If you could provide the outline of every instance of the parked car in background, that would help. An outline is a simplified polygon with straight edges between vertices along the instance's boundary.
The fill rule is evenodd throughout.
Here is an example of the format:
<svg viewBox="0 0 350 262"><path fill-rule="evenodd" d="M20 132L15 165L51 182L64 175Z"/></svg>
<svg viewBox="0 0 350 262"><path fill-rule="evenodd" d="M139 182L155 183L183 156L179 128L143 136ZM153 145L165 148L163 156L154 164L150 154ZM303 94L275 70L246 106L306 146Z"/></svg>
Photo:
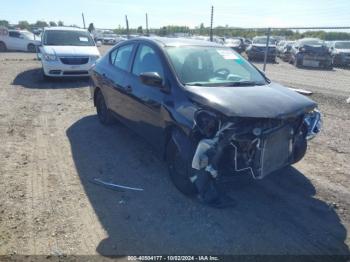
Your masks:
<svg viewBox="0 0 350 262"><path fill-rule="evenodd" d="M324 41L317 38L304 38L297 41L293 46L291 50L290 63L292 63L297 67L305 66L306 67L313 67L318 68L320 67L329 69L333 68L332 58L329 49L326 45Z"/></svg>
<svg viewBox="0 0 350 262"><path fill-rule="evenodd" d="M37 37L32 33L26 30L2 30L2 32L0 35L0 52L3 52L9 50L17 51L21 51L36 52L37 48L40 44L39 38Z"/></svg>
<svg viewBox="0 0 350 262"><path fill-rule="evenodd" d="M291 51L292 47L295 42L294 41L290 41L282 40L277 45L277 56L281 58L283 61L288 62L290 59L291 55Z"/></svg>
<svg viewBox="0 0 350 262"><path fill-rule="evenodd" d="M117 35L115 34L105 34L100 37L102 41L103 44L108 45L115 45L117 43L116 40Z"/></svg>
<svg viewBox="0 0 350 262"><path fill-rule="evenodd" d="M330 51L332 58L333 65L342 66L349 66L350 64L350 41L333 41L330 45Z"/></svg>
<svg viewBox="0 0 350 262"><path fill-rule="evenodd" d="M101 56L94 41L88 31L84 29L69 27L50 27L44 29L42 40L42 44L39 48L43 71L44 78L55 77L78 76L88 76L89 74L88 70L96 61Z"/></svg>
<svg viewBox="0 0 350 262"><path fill-rule="evenodd" d="M250 39L244 38L244 44L245 50L251 45L252 41Z"/></svg>
<svg viewBox="0 0 350 262"><path fill-rule="evenodd" d="M185 194L199 194L200 199L211 206L223 207L227 198L221 196L217 189L215 180L225 175L232 176L245 172L255 178L260 179L273 172L301 160L306 152L307 141L315 136L320 130L320 114L316 108L316 103L308 98L278 84L272 82L261 72L230 48L212 42L175 38L148 38L131 39L117 45L108 52L91 68L92 86L91 90L99 121L105 125L113 124L114 116L149 141L167 162L170 176L176 187Z"/></svg>
<svg viewBox="0 0 350 262"><path fill-rule="evenodd" d="M234 50L239 53L242 53L245 49L245 48L244 44L243 39L237 38L227 38L229 39L225 39L225 43L224 44L225 46L230 48Z"/></svg>
<svg viewBox="0 0 350 262"><path fill-rule="evenodd" d="M254 37L252 41L252 43L246 50L247 55L249 60L264 60L266 47L267 37L265 36L261 36L263 37ZM273 62L275 62L277 53L276 48L276 40L270 36L269 41L269 45L267 55L267 60Z"/></svg>

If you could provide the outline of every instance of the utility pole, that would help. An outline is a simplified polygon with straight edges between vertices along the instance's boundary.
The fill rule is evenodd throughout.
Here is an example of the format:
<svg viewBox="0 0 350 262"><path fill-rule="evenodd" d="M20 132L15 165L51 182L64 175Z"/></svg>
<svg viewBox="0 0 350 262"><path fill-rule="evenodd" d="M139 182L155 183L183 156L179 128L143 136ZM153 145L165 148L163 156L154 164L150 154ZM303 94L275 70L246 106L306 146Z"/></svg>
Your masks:
<svg viewBox="0 0 350 262"><path fill-rule="evenodd" d="M211 10L211 16L210 31L210 41L213 41L213 16L214 8L212 5Z"/></svg>
<svg viewBox="0 0 350 262"><path fill-rule="evenodd" d="M127 37L129 40L129 24L128 20L127 15L125 15L126 23Z"/></svg>
<svg viewBox="0 0 350 262"><path fill-rule="evenodd" d="M85 22L84 13L82 13L82 17L84 29L86 28Z"/></svg>
<svg viewBox="0 0 350 262"><path fill-rule="evenodd" d="M149 36L149 32L148 23L148 15L146 12L146 35Z"/></svg>
<svg viewBox="0 0 350 262"><path fill-rule="evenodd" d="M269 41L270 40L271 28L268 28L267 31L267 36L265 50L264 59L263 70L265 73L267 60L268 55Z"/></svg>

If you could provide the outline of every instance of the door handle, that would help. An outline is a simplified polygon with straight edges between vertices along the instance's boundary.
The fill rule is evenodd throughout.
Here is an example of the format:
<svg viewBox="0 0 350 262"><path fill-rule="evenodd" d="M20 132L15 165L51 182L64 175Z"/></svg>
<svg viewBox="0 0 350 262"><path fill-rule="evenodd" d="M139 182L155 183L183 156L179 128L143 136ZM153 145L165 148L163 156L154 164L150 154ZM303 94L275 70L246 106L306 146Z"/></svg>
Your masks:
<svg viewBox="0 0 350 262"><path fill-rule="evenodd" d="M125 88L126 92L131 93L132 91L132 87L130 85L126 86L126 90Z"/></svg>

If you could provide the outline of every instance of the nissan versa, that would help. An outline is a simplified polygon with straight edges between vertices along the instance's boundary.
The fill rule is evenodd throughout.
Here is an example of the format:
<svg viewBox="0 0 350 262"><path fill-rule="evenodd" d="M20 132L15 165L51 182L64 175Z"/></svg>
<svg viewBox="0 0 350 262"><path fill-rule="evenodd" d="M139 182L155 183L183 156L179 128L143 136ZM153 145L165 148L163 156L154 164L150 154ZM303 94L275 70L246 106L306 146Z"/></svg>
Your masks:
<svg viewBox="0 0 350 262"><path fill-rule="evenodd" d="M235 202L217 188L217 180L223 176L233 176L239 174L249 174L256 179L260 179L273 172L301 160L306 152L307 140L313 138L320 130L321 116L314 101L292 90L272 82L261 72L232 49L212 42L174 38L136 38L119 44L113 48L97 62L91 69L93 99L100 122L105 125L112 124L115 117L137 132L152 144L167 162L171 179L179 190L188 195L196 194L201 201L215 207L231 206Z"/></svg>

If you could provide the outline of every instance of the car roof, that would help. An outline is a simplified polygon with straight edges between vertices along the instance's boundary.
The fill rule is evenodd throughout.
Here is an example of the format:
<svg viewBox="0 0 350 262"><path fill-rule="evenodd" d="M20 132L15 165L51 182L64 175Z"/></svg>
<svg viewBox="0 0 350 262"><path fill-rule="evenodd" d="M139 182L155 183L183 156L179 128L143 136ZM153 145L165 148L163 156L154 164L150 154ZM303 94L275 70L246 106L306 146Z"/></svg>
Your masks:
<svg viewBox="0 0 350 262"><path fill-rule="evenodd" d="M174 46L172 47L185 46L197 46L218 47L224 47L218 43L206 41L187 38L179 38L159 37L138 37L130 40L131 41L138 40L142 40L155 43L156 44L163 47L169 47Z"/></svg>
<svg viewBox="0 0 350 262"><path fill-rule="evenodd" d="M67 27L61 26L63 27L45 27L44 30L47 31L82 31L86 32L88 30L84 29L75 27Z"/></svg>

